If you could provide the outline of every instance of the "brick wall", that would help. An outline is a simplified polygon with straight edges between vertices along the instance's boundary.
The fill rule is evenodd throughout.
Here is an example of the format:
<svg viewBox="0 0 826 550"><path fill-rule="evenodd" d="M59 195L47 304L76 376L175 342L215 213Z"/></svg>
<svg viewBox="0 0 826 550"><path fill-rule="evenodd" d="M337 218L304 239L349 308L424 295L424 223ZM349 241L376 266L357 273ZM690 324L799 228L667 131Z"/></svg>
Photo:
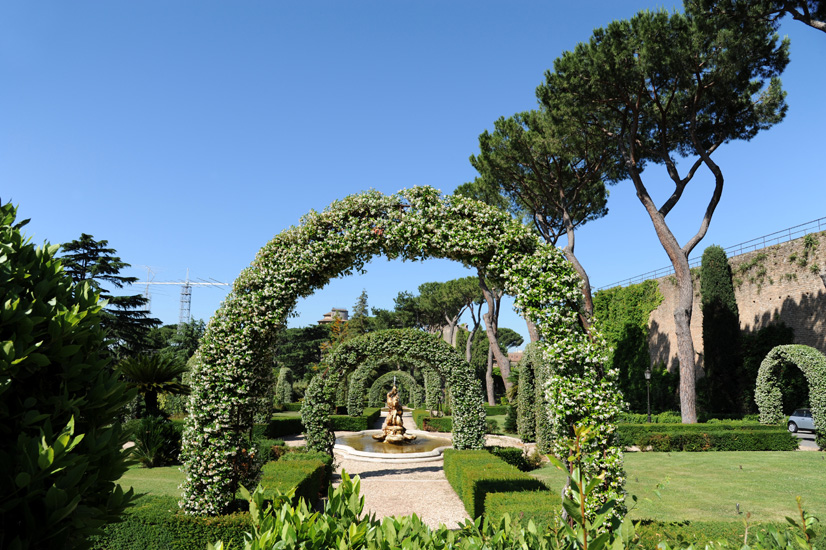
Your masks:
<svg viewBox="0 0 826 550"><path fill-rule="evenodd" d="M812 346L826 354L826 232L811 234L818 244L806 254L805 237L730 258L741 327L745 331L755 331L769 324L774 320L781 320L794 329L796 343ZM657 279L664 300L651 315L649 321L649 344L652 363L663 361L672 370L677 368L677 349L673 313L677 298L676 280L672 275ZM703 366L702 315L699 290L699 268L695 268L694 301L691 329L697 360L698 371Z"/></svg>

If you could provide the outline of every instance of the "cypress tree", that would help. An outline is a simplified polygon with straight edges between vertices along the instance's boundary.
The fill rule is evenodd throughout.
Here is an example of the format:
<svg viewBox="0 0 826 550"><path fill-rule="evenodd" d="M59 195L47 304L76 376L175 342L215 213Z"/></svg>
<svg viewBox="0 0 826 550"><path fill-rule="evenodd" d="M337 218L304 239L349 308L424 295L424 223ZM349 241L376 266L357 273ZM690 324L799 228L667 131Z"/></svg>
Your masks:
<svg viewBox="0 0 826 550"><path fill-rule="evenodd" d="M737 413L743 410L741 399L742 357L741 334L739 322L739 312L734 293L731 270L725 251L720 246L712 245L705 249L702 258L700 277L701 304L703 316L702 332L703 336L705 378L701 384L702 397L710 413Z"/></svg>

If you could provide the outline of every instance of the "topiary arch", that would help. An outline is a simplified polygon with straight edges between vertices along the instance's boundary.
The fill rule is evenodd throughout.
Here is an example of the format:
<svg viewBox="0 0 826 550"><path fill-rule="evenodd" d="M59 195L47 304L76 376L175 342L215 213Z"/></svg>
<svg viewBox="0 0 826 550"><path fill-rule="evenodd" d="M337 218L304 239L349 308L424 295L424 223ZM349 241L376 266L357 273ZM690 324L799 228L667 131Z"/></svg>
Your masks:
<svg viewBox="0 0 826 550"><path fill-rule="evenodd" d="M401 403L410 403L419 406L424 404L424 389L410 373L398 370L388 372L376 378L368 392L368 404L372 407L382 407L385 405L387 389L387 384L396 385L399 389ZM402 399L402 391L407 398L407 402Z"/></svg>
<svg viewBox="0 0 826 550"><path fill-rule="evenodd" d="M252 444L247 440L257 412L267 412L269 405L264 398L271 378L271 351L278 332L283 329L299 298L308 296L334 278L358 271L375 255L412 260L447 258L481 270L485 276L495 280L515 299L516 307L536 324L540 338L541 355L551 373L545 392L551 405L547 410L555 433L555 453L563 455L565 439L571 437L574 424L592 424L595 438L585 452L586 469L607 472L597 500L622 497L622 454L611 444L622 397L615 384L616 372L601 369L606 359L605 346L598 334L585 335L579 323L580 280L559 250L540 241L530 228L512 219L508 214L471 199L442 195L431 187L417 187L387 196L375 191L349 196L320 213L312 212L302 218L301 223L280 233L260 250L252 263L234 282L233 289L209 323L196 356L182 451L186 476L181 504L188 514L221 514L233 499L242 460ZM459 444L473 446L475 435L457 433ZM594 509L600 505L595 501L588 506Z"/></svg>
<svg viewBox="0 0 826 550"><path fill-rule="evenodd" d="M347 376L370 358L396 357L401 360L427 364L444 377L454 403L453 446L458 449L478 449L484 445L485 427L485 417L480 384L472 368L455 349L438 337L419 330L407 329L395 329L366 334L341 343L322 361L328 368L314 378L306 390L301 412L308 450L331 452L334 442L334 436L330 430L329 413L336 388L343 377Z"/></svg>
<svg viewBox="0 0 826 550"><path fill-rule="evenodd" d="M357 368L350 377L348 386L347 411L350 416L358 416L362 414L365 404L365 396L368 392L366 385L376 366L373 362L368 361ZM441 376L426 362L417 362L391 355L382 357L381 362L386 363L399 363L404 362L423 372L425 387L432 378L436 380L436 386L441 389ZM425 395L425 404L427 400L427 392L414 379L414 384L418 386ZM383 407L386 398L382 397L381 402Z"/></svg>
<svg viewBox="0 0 826 550"><path fill-rule="evenodd" d="M772 349L761 363L756 381L755 400L759 409L759 421L764 424L777 424L782 422L785 418L782 412L782 395L778 384L777 375L781 365L790 363L799 367L804 374L809 384L809 398L814 425L818 433L818 445L823 449L826 437L824 433L826 426L826 356L814 348L803 345L781 345Z"/></svg>

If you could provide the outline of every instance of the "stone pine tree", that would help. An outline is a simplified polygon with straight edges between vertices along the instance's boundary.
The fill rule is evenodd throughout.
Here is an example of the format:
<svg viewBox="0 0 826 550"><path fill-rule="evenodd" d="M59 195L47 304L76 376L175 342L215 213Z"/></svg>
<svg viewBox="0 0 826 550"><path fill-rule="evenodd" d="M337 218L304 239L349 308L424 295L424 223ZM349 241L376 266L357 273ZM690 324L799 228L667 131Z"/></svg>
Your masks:
<svg viewBox="0 0 826 550"><path fill-rule="evenodd" d="M704 355L704 368L705 376L700 385L708 410L715 413L733 413L742 412L741 391L742 370L741 335L738 306L735 297L730 266L725 252L720 246L712 245L704 250L700 274L700 289L703 320L702 331Z"/></svg>
<svg viewBox="0 0 826 550"><path fill-rule="evenodd" d="M788 16L795 20L822 32L826 33L826 2L819 0L691 0L691 4L695 5L695 9L702 10L711 15L721 15L730 17L733 21L731 25L737 25L741 22L756 19L762 19L776 26L783 17Z"/></svg>
<svg viewBox="0 0 826 550"><path fill-rule="evenodd" d="M730 19L699 13L689 5L685 14L660 11L646 11L594 31L591 39L559 57L536 93L552 112L560 105L569 107L565 113L580 124L600 129L620 155L623 167L673 266L678 287L678 299L674 312L680 373L680 394L682 422L696 423L695 353L690 331L694 290L687 257L705 236L722 194L725 180L722 168L711 158L714 152L729 141L750 139L784 119L786 105L779 75L788 63L788 41L780 42L771 24L762 20L747 21L734 31L729 25ZM705 209L699 216L695 232L681 245L667 220L687 189L701 170L712 181ZM665 180L669 182L672 190L658 207L648 189L649 184Z"/></svg>
<svg viewBox="0 0 826 550"><path fill-rule="evenodd" d="M116 250L109 247L107 240L96 241L93 236L83 233L80 238L62 245L61 260L65 271L76 284L87 280L101 298L108 302L102 313L104 327L108 330L112 343L110 350L116 358L122 358L140 353L148 346L147 337L150 329L161 324L159 320L148 316L145 309L149 300L142 295L114 296L104 284L120 289L137 281L135 277L124 276L120 274L122 270L131 266L116 255Z"/></svg>
<svg viewBox="0 0 826 550"><path fill-rule="evenodd" d="M479 136L480 153L469 158L480 175L474 184L492 195L498 192L507 200L508 208L534 227L547 242L554 245L565 235L564 254L583 280L584 322L588 327L594 310L589 276L575 253L575 231L590 221L603 217L607 212L607 183L615 182L620 173L620 164L615 161L616 150L606 146L606 135L587 126L568 124L572 119L565 116L568 106L555 105L556 112L544 107L495 121L493 133L486 131Z"/></svg>

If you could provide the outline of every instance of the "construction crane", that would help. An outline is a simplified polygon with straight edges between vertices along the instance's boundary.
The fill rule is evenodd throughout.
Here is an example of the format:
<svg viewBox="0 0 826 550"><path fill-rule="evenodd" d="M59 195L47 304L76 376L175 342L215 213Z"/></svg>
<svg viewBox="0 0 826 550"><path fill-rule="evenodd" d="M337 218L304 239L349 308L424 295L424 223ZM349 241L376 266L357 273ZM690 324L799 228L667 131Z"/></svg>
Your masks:
<svg viewBox="0 0 826 550"><path fill-rule="evenodd" d="M146 295L149 299L149 285L174 285L181 286L181 293L179 317L178 329L181 330L182 326L190 321L191 313L191 303L192 287L198 286L203 287L229 286L229 283L200 281L191 281L189 277L189 269L187 269L186 281L161 282L151 281L136 282L135 285L147 285L146 290Z"/></svg>

